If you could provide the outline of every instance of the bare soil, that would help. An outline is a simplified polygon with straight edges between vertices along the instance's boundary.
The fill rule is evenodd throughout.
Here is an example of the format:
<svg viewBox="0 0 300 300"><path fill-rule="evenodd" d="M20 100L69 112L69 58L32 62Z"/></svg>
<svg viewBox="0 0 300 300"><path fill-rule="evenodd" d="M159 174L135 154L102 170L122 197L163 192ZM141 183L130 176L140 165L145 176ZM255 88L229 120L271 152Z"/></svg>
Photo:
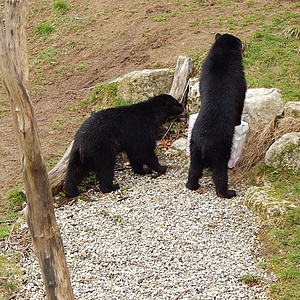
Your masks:
<svg viewBox="0 0 300 300"><path fill-rule="evenodd" d="M68 146L79 124L86 117L72 108L81 100L89 95L92 87L99 83L111 80L118 76L132 71L158 67L175 67L179 55L205 54L214 40L215 33L230 32L246 42L257 28L254 24L235 31L226 19L251 16L264 5L269 4L270 9L264 11L266 23L272 11L289 9L293 1L223 1L232 5L220 5L218 1L211 0L207 1L186 0L182 1L144 1L140 0L124 1L107 1L67 0L70 9L61 21L54 23L55 31L44 38L38 37L34 32L35 26L54 16L48 1L33 1L29 2L29 14L27 27L30 87L29 88L36 115L43 156L56 163ZM0 113L0 198L3 206L3 196L17 185L22 185L20 154L13 128L6 92L2 85L0 97L0 111L6 109L7 113ZM38 59L39 55L43 49L58 49L58 54L49 63L46 58ZM70 22L65 23L66 17ZM53 126L59 124L60 128Z"/></svg>

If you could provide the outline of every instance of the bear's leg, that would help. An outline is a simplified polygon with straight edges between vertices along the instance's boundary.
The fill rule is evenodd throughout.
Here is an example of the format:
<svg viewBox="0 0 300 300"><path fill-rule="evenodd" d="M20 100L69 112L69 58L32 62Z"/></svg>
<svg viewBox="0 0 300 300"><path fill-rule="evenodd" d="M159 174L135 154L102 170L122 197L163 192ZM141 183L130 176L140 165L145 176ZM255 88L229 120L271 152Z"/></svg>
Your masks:
<svg viewBox="0 0 300 300"><path fill-rule="evenodd" d="M143 159L137 157L133 155L135 154L128 154L129 162L130 160L131 167L134 173L141 175L144 175L152 173L152 171L148 168L144 168L143 161Z"/></svg>
<svg viewBox="0 0 300 300"><path fill-rule="evenodd" d="M188 176L188 180L186 184L186 187L191 190L197 190L200 186L198 182L201 177L202 177L203 169L203 164L202 153L196 146L191 143L190 156L190 164Z"/></svg>
<svg viewBox="0 0 300 300"><path fill-rule="evenodd" d="M158 158L155 153L154 150L152 151L148 151L145 157L144 161L147 166L152 170L157 172L161 174L165 174L167 167L165 166L160 165Z"/></svg>
<svg viewBox="0 0 300 300"><path fill-rule="evenodd" d="M236 196L236 191L232 190L228 190L228 171L227 167L228 159L226 158L221 159L215 159L213 163L212 172L212 176L215 186L217 195L220 197L225 198L231 198Z"/></svg>
<svg viewBox="0 0 300 300"><path fill-rule="evenodd" d="M78 186L86 175L87 175L88 171L84 167L80 160L73 159L71 164L69 163L64 183L63 187L63 191L70 197L75 197L79 195Z"/></svg>
<svg viewBox="0 0 300 300"><path fill-rule="evenodd" d="M114 166L115 160L106 158L107 160L94 161L93 171L95 172L96 176L96 178L99 183L100 190L104 193L108 193L119 189L119 184L113 184L114 170Z"/></svg>

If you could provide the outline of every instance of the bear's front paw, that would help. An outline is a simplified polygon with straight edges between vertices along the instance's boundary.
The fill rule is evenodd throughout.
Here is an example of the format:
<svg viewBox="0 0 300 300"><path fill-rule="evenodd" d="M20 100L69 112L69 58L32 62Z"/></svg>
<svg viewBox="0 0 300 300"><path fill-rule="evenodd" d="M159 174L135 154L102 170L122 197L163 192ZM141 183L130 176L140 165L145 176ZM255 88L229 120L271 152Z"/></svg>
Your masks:
<svg viewBox="0 0 300 300"><path fill-rule="evenodd" d="M101 186L100 189L103 193L110 193L110 192L118 190L120 188L119 184L113 184L113 185L109 187L105 187Z"/></svg>
<svg viewBox="0 0 300 300"><path fill-rule="evenodd" d="M159 168L158 173L163 174L165 174L167 169L167 166L160 166L160 170Z"/></svg>
<svg viewBox="0 0 300 300"><path fill-rule="evenodd" d="M79 195L79 192L77 188L69 188L65 186L64 185L63 191L67 196L71 198L76 197Z"/></svg>

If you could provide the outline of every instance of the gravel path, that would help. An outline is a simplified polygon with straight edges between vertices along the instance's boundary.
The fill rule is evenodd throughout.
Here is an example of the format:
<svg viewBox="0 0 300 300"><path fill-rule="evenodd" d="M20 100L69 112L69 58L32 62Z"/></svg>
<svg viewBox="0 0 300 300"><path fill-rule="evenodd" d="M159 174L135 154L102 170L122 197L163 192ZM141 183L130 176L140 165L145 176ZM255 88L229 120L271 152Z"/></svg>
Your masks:
<svg viewBox="0 0 300 300"><path fill-rule="evenodd" d="M261 246L256 236L261 227L260 220L241 203L243 191L237 190L241 196L229 200L216 197L210 178L206 176L202 181L202 193L189 191L184 186L187 176L186 168L182 168L186 161L185 157L164 158L168 166L167 174L156 178L138 176L127 170L116 173L116 181L120 183L121 190L108 194L89 191L91 202L80 200L56 209L57 220L61 230L75 298L79 300L100 299L135 299L208 299L270 299L265 289L271 283L271 276L259 266L262 260L258 255ZM43 287L37 261L30 247L24 255L21 263L24 270L21 290L15 299L44 299ZM261 277L260 283L250 286L241 281L241 276L253 275ZM22 220L21 231L26 230L26 226Z"/></svg>

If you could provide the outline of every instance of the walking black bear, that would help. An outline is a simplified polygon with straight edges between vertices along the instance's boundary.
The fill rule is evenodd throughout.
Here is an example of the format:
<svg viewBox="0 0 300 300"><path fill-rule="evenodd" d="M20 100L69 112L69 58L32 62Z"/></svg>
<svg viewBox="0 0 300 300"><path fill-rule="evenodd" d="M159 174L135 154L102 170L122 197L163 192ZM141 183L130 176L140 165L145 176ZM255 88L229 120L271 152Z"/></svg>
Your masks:
<svg viewBox="0 0 300 300"><path fill-rule="evenodd" d="M166 167L159 164L155 151L156 145L162 124L172 117L179 117L184 115L184 109L182 105L170 95L163 94L158 96L151 98L146 101L132 105L106 109L92 114L82 125L76 133L71 152L63 189L68 196L73 197L79 195L78 186L85 176L91 171L95 173L102 192L107 193L119 189L119 185L113 183L115 159L118 153L123 152L127 153L132 169L136 173L143 175L152 170L162 174L166 172ZM145 169L144 165L151 169Z"/></svg>
<svg viewBox="0 0 300 300"><path fill-rule="evenodd" d="M200 99L201 97L200 111L193 128L190 143L190 153L191 157L188 178L186 187L194 191L199 188L199 180L202 176L203 168L210 168L217 195L221 197L228 198L236 196L235 190L228 190L228 173L227 166L230 155L235 126L241 124L241 116L244 104L246 89L246 83L242 60L242 52L243 48L242 43L237 37L229 34L216 34L215 41L203 63L200 78Z"/></svg>

